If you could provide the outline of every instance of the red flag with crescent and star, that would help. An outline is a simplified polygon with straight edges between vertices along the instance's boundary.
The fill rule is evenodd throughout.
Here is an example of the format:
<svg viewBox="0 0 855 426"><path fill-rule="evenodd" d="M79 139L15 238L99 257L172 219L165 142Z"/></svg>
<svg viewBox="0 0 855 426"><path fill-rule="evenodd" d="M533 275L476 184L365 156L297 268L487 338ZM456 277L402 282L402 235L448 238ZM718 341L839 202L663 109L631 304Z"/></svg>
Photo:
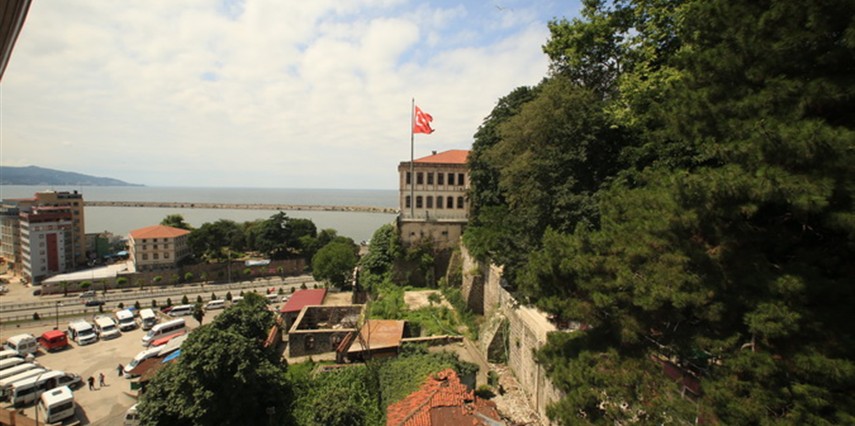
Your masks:
<svg viewBox="0 0 855 426"><path fill-rule="evenodd" d="M415 112L413 126L413 133L417 133L430 134L434 132L430 125L433 119L431 115L424 112L417 106L415 106Z"/></svg>

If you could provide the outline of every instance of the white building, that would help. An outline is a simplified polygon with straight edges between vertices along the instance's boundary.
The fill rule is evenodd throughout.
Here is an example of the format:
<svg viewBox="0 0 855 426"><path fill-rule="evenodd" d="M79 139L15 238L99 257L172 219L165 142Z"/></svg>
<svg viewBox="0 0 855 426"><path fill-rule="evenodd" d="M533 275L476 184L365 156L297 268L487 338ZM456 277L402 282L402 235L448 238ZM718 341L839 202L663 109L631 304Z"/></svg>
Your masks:
<svg viewBox="0 0 855 426"><path fill-rule="evenodd" d="M155 225L131 231L129 235L129 255L135 266L136 271L143 272L175 268L180 260L189 255L190 251L187 242L190 231L162 225Z"/></svg>

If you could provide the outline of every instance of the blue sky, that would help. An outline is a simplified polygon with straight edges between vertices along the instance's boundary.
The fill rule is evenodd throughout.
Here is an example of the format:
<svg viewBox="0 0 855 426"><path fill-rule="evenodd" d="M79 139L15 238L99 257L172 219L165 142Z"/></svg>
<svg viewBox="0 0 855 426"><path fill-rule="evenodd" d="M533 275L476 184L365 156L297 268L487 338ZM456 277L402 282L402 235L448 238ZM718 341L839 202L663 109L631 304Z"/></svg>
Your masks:
<svg viewBox="0 0 855 426"><path fill-rule="evenodd" d="M12 166L36 165L156 186L293 187L306 188L396 188L398 162L409 160L410 99L434 117L435 134L416 136L415 157L439 150L471 148L473 134L499 98L518 86L535 84L547 74L548 63L540 48L548 39L547 21L578 16L579 1L542 1L426 2L383 0L281 2L271 1L200 0L175 2L33 2L0 88L0 164Z"/></svg>

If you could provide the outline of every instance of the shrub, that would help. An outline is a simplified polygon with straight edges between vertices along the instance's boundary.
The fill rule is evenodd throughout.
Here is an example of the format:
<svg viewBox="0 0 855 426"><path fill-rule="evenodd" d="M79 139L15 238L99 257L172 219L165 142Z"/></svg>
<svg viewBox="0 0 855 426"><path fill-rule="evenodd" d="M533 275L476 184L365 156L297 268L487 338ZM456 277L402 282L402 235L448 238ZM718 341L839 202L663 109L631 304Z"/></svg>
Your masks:
<svg viewBox="0 0 855 426"><path fill-rule="evenodd" d="M189 300L187 296L185 295L183 295L181 301L182 304L184 305L189 304Z"/></svg>
<svg viewBox="0 0 855 426"><path fill-rule="evenodd" d="M123 302L119 302L117 306L120 309L124 309L124 304Z"/></svg>
<svg viewBox="0 0 855 426"><path fill-rule="evenodd" d="M39 320L40 318L40 316L38 312L34 312L33 315L33 320Z"/></svg>
<svg viewBox="0 0 855 426"><path fill-rule="evenodd" d="M233 297L230 291L226 293L226 300L228 301L232 301Z"/></svg>
<svg viewBox="0 0 855 426"><path fill-rule="evenodd" d="M196 303L201 304L203 301L202 297L200 296L202 295L197 295L196 302Z"/></svg>
<svg viewBox="0 0 855 426"><path fill-rule="evenodd" d="M158 307L157 302L155 299L152 299L151 303L151 307L153 308L157 308Z"/></svg>
<svg viewBox="0 0 855 426"><path fill-rule="evenodd" d="M134 307L138 312L141 308L141 305L139 301L135 301L134 306Z"/></svg>
<svg viewBox="0 0 855 426"><path fill-rule="evenodd" d="M166 306L168 307L173 305L172 304L171 298L167 298L166 302Z"/></svg>
<svg viewBox="0 0 855 426"><path fill-rule="evenodd" d="M491 386L485 385L480 385L475 391L475 395L480 398L485 399L491 399L496 396L495 395L495 394L490 387Z"/></svg>

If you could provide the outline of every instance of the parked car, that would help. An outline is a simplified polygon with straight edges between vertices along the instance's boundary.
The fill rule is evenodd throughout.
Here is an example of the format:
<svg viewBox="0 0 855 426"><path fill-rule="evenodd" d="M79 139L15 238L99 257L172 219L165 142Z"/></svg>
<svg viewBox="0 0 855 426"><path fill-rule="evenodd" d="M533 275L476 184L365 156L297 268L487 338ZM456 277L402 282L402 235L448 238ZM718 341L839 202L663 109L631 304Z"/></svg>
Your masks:
<svg viewBox="0 0 855 426"><path fill-rule="evenodd" d="M93 299L89 299L84 302L85 307L86 306L100 306L105 304L105 300Z"/></svg>
<svg viewBox="0 0 855 426"><path fill-rule="evenodd" d="M51 330L43 333L38 339L40 345L46 350L50 352L64 349L69 347L68 339L66 334L59 330Z"/></svg>
<svg viewBox="0 0 855 426"><path fill-rule="evenodd" d="M88 291L83 292L77 297L82 298L92 298L96 295L94 290L90 290Z"/></svg>

